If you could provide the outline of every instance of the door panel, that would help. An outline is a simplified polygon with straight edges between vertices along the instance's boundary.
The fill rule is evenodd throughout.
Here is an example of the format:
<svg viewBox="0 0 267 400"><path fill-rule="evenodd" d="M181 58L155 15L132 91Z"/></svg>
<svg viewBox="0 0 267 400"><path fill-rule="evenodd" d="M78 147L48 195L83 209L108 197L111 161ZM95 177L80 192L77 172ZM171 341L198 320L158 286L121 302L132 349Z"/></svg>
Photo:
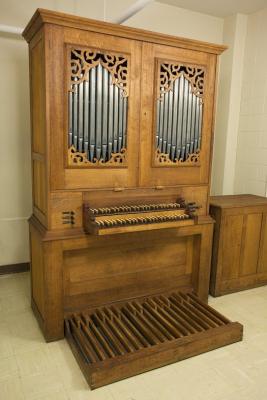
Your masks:
<svg viewBox="0 0 267 400"><path fill-rule="evenodd" d="M261 213L257 214L249 214L243 218L245 219L243 229L242 250L240 270L240 276L251 275L256 273L257 269L259 254L259 247L261 231L262 219L262 214Z"/></svg>
<svg viewBox="0 0 267 400"><path fill-rule="evenodd" d="M226 280L238 278L239 274L240 258L241 246L243 223L243 215L239 215L235 216L227 216L225 219L225 226L223 230L222 245L222 280Z"/></svg>
<svg viewBox="0 0 267 400"><path fill-rule="evenodd" d="M51 172L53 189L105 188L126 187L133 187L137 185L138 154L139 132L137 128L139 124L140 76L141 46L139 42L102 34L74 30L65 28L57 37L57 41L51 49L53 62L50 71L50 85L53 81L54 90L60 93L60 102L50 98L50 113L56 112L57 116L51 137ZM52 27L51 36L56 28ZM55 73L60 71L56 78Z"/></svg>
<svg viewBox="0 0 267 400"><path fill-rule="evenodd" d="M169 186L174 185L208 183L209 175L211 144L214 85L216 69L215 64L215 56L204 53L170 47L143 43L141 118L141 137L140 186Z"/></svg>

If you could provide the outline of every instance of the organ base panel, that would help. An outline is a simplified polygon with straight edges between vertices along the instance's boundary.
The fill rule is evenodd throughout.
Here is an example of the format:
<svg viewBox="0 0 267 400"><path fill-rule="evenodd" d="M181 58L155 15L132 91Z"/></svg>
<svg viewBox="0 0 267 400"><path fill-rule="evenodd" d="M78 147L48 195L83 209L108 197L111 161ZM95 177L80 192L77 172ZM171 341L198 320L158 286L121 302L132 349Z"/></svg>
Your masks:
<svg viewBox="0 0 267 400"><path fill-rule="evenodd" d="M91 389L240 340L242 336L241 324L231 322L207 305L210 279L210 265L214 221L209 214L209 200L217 67L218 55L225 50L225 46L184 39L40 9L38 9L22 34L29 44L30 73L33 195L33 213L30 222L32 308L47 341L59 340L66 336Z"/></svg>

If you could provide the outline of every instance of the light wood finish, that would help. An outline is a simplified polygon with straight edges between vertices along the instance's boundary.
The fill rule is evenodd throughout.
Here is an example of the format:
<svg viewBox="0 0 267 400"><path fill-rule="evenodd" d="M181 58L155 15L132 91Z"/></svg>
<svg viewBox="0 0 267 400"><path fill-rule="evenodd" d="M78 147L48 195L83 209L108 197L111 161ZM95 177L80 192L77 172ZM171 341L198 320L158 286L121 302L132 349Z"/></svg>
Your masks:
<svg viewBox="0 0 267 400"><path fill-rule="evenodd" d="M267 260L266 256L267 252L266 231L267 199L259 196L247 195L237 195L235 196L216 196L211 198L211 214L216 221L213 245L211 282L210 292L215 296L235 291L254 287L263 284L267 284Z"/></svg>
<svg viewBox="0 0 267 400"><path fill-rule="evenodd" d="M39 310L41 315L44 315L45 311L45 288L44 265L44 260L43 245L39 235L38 231L31 228L30 236L31 252L31 264L35 266L31 269L32 293L32 298Z"/></svg>
<svg viewBox="0 0 267 400"><path fill-rule="evenodd" d="M143 88L141 106L141 138L143 145L141 149L140 178L140 186L166 186L182 184L208 184L209 178L209 171L211 148L212 124L213 116L212 112L213 108L215 84L216 80L216 58L214 55L182 49L174 49L171 47L145 43L143 44L142 77L142 86ZM156 126L156 119L155 100L158 94L156 88L157 79L155 81L157 60L172 60L178 64L183 62L187 65L194 65L204 66L205 70L204 105L204 112L202 130L203 134L201 148L201 159L200 164L194 165L169 165L162 167L155 166L155 154L154 137Z"/></svg>
<svg viewBox="0 0 267 400"><path fill-rule="evenodd" d="M207 303L209 286L213 221L208 211L217 65L217 57L226 47L116 25L44 10L37 10L23 34L29 43L30 61L33 178L33 215L30 219L31 246L32 307L47 342L64 338L64 319L67 319L67 331L74 352L80 360L82 350L95 364L98 373L80 363L92 388L230 343L241 338L241 325L228 323L200 301ZM204 114L202 120L197 114L200 108L192 104L192 114L197 121L203 120L201 143L199 133L187 160L157 164L155 142L155 108L159 85L155 67L158 63L181 64L180 74L190 83L190 90L203 104ZM118 217L127 219L136 217L138 225L96 227L106 216L95 217L92 224L91 215L83 214L85 208L151 205L177 203L184 204L176 213L181 220L168 220L157 223L143 218L160 218L159 212L154 210L144 214L140 208L133 214L129 213ZM127 312L138 326L131 330L117 315L105 325L104 308L112 310L118 306L118 302L124 302ZM97 324L90 322L91 316L85 313L81 321L69 314L80 315L80 311L100 307L96 314ZM179 299L174 298L173 308L159 304L171 292L175 294L179 290ZM146 331L156 350L142 349L142 332ZM140 301L149 296L160 296L149 301L140 313ZM186 137L195 134L195 125L190 122ZM77 344L84 333L88 338L78 350ZM171 89L176 74L163 90ZM257 230L257 224L249 219L247 223ZM114 345L104 339L111 334ZM168 218L172 217L175 210L167 210ZM253 248L247 247L247 254L253 255ZM114 353L123 355L127 358L114 357ZM194 76L189 75L191 66L194 70ZM190 299L182 296L188 291ZM107 108L114 101L116 107ZM193 202L200 206L195 211ZM198 298L190 297L194 291ZM182 337L185 332L193 334Z"/></svg>
<svg viewBox="0 0 267 400"><path fill-rule="evenodd" d="M102 236L87 235L83 233L75 236L68 236L69 229L62 231L61 236L55 237L47 235L47 232L36 218L32 216L31 223L31 231L36 232L35 236L39 241L38 246L43 249L42 256L32 259L31 269L39 287L45 287L44 291L37 291L34 299L34 312L38 308L38 319L42 318L41 326L47 340L56 340L63 337L63 314L70 310L74 311L90 306L106 304L127 298L134 298L142 295L156 293L180 287L192 288L203 301L207 302L209 283L212 234L213 230L213 221L209 219L202 223L169 229ZM44 304L42 313L38 306L40 300ZM39 272L43 261L44 273ZM37 246L34 242L31 246Z"/></svg>

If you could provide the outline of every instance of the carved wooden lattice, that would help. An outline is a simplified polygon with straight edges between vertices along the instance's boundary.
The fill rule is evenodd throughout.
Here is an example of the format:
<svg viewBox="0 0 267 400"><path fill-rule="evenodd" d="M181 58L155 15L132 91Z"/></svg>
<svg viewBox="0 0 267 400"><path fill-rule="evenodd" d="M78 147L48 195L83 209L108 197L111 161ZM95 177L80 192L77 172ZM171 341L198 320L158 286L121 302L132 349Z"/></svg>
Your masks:
<svg viewBox="0 0 267 400"><path fill-rule="evenodd" d="M203 99L204 81L204 69L199 67L190 66L186 66L181 64L173 64L163 63L160 67L160 80L158 97L162 97L164 93L168 92L169 90L173 90L173 84L175 80L183 75L185 79L189 80L191 87L191 93Z"/></svg>
<svg viewBox="0 0 267 400"><path fill-rule="evenodd" d="M129 90L128 77L128 59L121 55L108 54L104 52L80 49L70 49L69 113L69 132L68 165L81 167L116 166L125 166L127 162L127 114Z"/></svg>
<svg viewBox="0 0 267 400"><path fill-rule="evenodd" d="M126 160L126 149L122 149L119 153L111 153L111 158L106 162L102 159L94 159L93 163L95 166L112 165L112 166L117 165L121 165L125 164ZM83 166L87 166L87 164L93 164L87 159L87 155L84 151L84 153L76 151L74 146L70 146L68 156L69 163L70 165Z"/></svg>
<svg viewBox="0 0 267 400"><path fill-rule="evenodd" d="M127 77L127 69L128 71L127 59L123 56L113 55L101 52L86 50L77 50L73 49L71 52L71 85L80 83L87 79L88 79L88 71L93 68L100 64L110 72L112 76L112 84L117 85L119 89L123 89L123 96L127 97L129 94L128 82Z"/></svg>
<svg viewBox="0 0 267 400"><path fill-rule="evenodd" d="M198 150L194 153L190 154L189 155L185 161L176 158L173 160L170 159L169 154L163 153L162 154L158 148L156 151L156 156L155 160L157 165L191 165L189 166L195 165L199 165L200 159L200 150Z"/></svg>
<svg viewBox="0 0 267 400"><path fill-rule="evenodd" d="M196 166L200 165L200 153L202 130L203 98L204 92L204 77L205 73L204 68L179 64L167 63L159 63L159 75L157 94L157 121L156 144L156 149L154 161L156 166L174 166L178 165L189 166Z"/></svg>

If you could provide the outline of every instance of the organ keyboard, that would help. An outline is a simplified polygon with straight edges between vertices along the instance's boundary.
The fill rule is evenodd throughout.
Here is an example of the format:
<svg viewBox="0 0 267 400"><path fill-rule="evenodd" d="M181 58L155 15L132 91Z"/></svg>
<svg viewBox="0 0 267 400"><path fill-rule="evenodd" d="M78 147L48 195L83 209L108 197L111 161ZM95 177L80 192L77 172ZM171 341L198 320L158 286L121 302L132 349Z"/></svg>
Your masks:
<svg viewBox="0 0 267 400"><path fill-rule="evenodd" d="M95 208L91 208L87 203L84 207L84 228L87 233L101 235L125 232L159 229L166 227L174 227L194 224L195 214L196 209L200 207L193 203L187 203L182 199L174 203L168 203L132 205L123 205L115 207Z"/></svg>

